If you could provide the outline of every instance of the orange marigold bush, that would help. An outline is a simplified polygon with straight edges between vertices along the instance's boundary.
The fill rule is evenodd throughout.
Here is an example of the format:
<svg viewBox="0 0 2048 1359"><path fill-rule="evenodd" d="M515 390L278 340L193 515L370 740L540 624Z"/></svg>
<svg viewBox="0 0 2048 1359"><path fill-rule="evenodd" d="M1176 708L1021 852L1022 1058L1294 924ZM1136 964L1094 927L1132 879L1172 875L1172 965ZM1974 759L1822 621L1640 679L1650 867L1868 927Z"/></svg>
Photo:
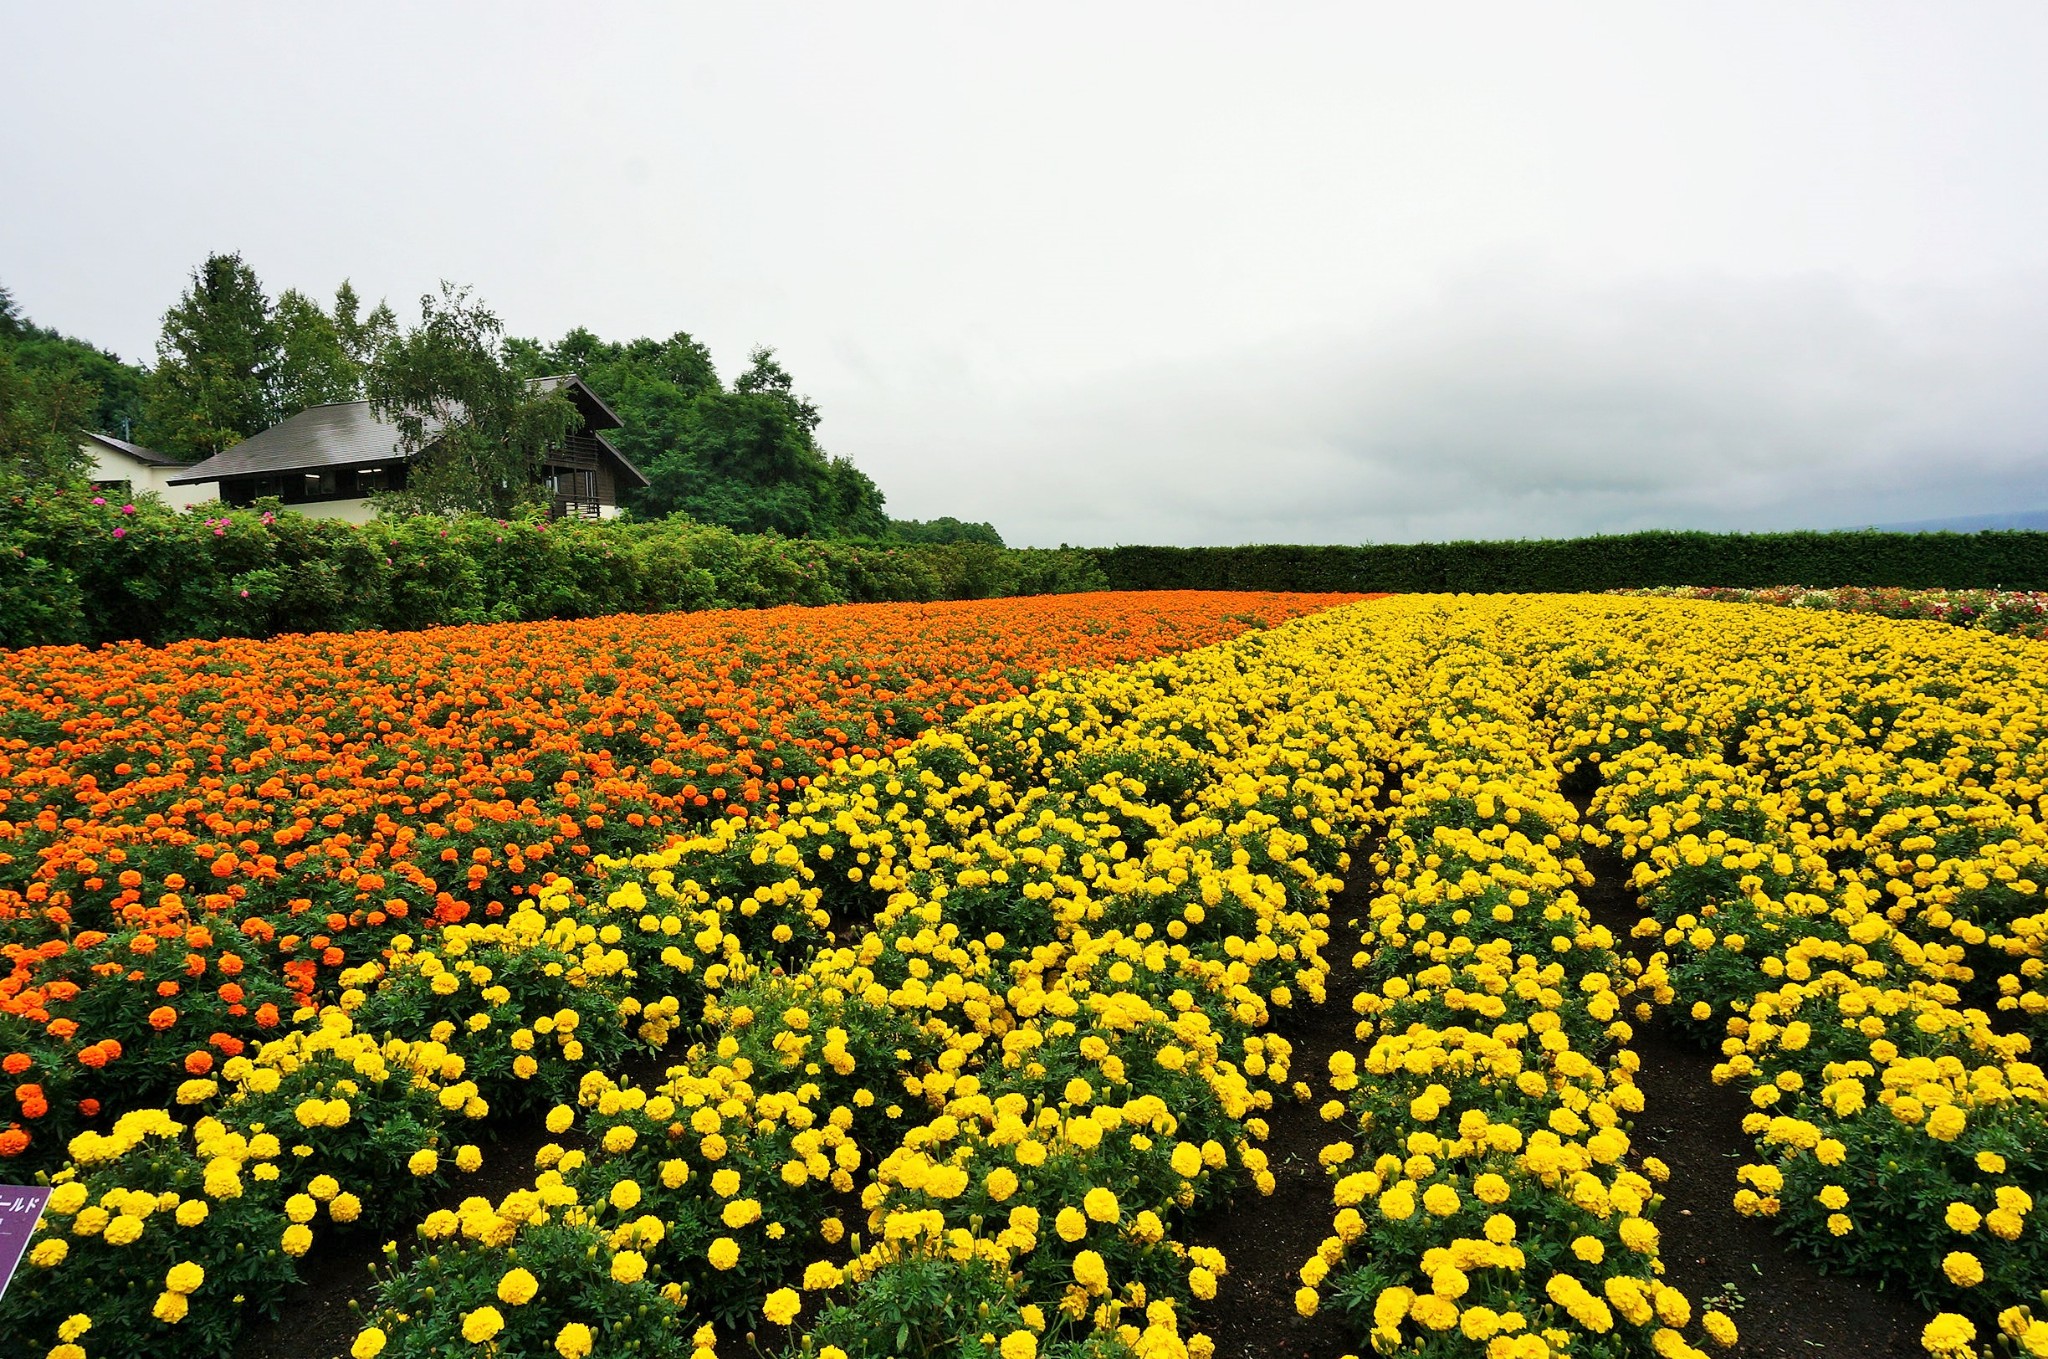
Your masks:
<svg viewBox="0 0 2048 1359"><path fill-rule="evenodd" d="M1161 592L681 614L141 646L32 648L0 656L0 1066L0 1158L56 1156L70 1133L196 1080L330 991L342 968L383 957L395 935L494 917L595 854L634 854L715 817L767 816L835 757L885 754L973 706L1024 691L1041 671L1113 665L1202 645L1356 596Z"/></svg>

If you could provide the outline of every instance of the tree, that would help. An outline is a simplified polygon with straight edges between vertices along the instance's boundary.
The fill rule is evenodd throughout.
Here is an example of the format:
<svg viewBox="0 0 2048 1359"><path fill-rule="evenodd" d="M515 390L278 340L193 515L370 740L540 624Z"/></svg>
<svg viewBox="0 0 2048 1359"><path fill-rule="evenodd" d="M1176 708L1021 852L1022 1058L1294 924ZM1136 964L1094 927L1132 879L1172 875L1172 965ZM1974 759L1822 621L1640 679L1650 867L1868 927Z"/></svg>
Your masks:
<svg viewBox="0 0 2048 1359"><path fill-rule="evenodd" d="M287 289L278 299L273 313L278 349L269 404L271 414L278 420L315 405L358 399L363 366L351 351L336 317L330 317L319 305L295 289Z"/></svg>
<svg viewBox="0 0 2048 1359"><path fill-rule="evenodd" d="M63 371L25 371L17 366L7 349L0 346L0 483L47 485L76 485L84 482L91 462L81 448L81 439L92 408L94 392L89 384Z"/></svg>
<svg viewBox="0 0 2048 1359"><path fill-rule="evenodd" d="M237 254L213 254L193 272L189 288L167 312L157 348L158 362L149 382L142 441L166 452L201 457L212 455L264 429L273 422L273 392L280 346L272 307L254 273Z"/></svg>
<svg viewBox="0 0 2048 1359"><path fill-rule="evenodd" d="M40 380L44 377L73 379L87 390L90 405L83 423L87 429L129 438L142 418L146 371L103 349L36 324L24 315L9 291L0 286L0 351L9 355L20 372Z"/></svg>
<svg viewBox="0 0 2048 1359"><path fill-rule="evenodd" d="M389 305L381 300L368 314L359 316L361 302L350 281L345 278L336 291L333 319L335 328L344 350L360 371L366 369L380 348L397 334L396 317Z"/></svg>
<svg viewBox="0 0 2048 1359"><path fill-rule="evenodd" d="M949 515L927 521L909 520L889 520L887 538L891 541L909 544L938 544L977 543L999 548L1005 545L1000 535L991 524L963 522Z"/></svg>
<svg viewBox="0 0 2048 1359"><path fill-rule="evenodd" d="M466 289L444 282L439 295L421 298L421 323L383 345L367 369L365 388L375 414L399 426L399 450L410 459L406 490L385 494L390 507L401 512L443 514L475 511L506 518L542 502L539 474L544 454L560 445L579 420L575 407L561 392L539 392L500 353L501 322Z"/></svg>
<svg viewBox="0 0 2048 1359"><path fill-rule="evenodd" d="M749 355L750 367L732 384L736 392L770 396L783 404L808 437L813 435L821 420L817 407L806 398L793 393L793 378L775 357L773 349L758 345Z"/></svg>

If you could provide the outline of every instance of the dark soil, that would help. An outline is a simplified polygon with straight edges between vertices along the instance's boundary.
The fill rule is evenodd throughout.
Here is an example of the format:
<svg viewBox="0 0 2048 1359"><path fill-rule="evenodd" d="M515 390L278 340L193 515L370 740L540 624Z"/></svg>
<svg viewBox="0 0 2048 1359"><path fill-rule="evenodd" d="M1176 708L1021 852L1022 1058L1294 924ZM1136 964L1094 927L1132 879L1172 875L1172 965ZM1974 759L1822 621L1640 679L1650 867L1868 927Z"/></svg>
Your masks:
<svg viewBox="0 0 2048 1359"><path fill-rule="evenodd" d="M1270 1131L1264 1146L1276 1184L1273 1195L1260 1195L1252 1186L1196 1223L1190 1243L1221 1249L1229 1265L1214 1300L1195 1307L1190 1327L1215 1339L1217 1359L1335 1359L1358 1350L1343 1324L1328 1311L1306 1319L1295 1310L1300 1269L1332 1231L1331 1183L1317 1156L1334 1136L1317 1112L1318 1100L1302 1104L1282 1095L1265 1117ZM1278 1018L1274 1028L1293 1045L1290 1076L1325 1094L1330 1054L1354 1043L1352 1000L1359 983L1350 963L1360 935L1355 920L1373 891L1369 848L1354 852L1351 878L1330 906L1332 940L1326 953L1331 965L1326 1000L1322 1005L1299 1007Z"/></svg>
<svg viewBox="0 0 2048 1359"><path fill-rule="evenodd" d="M1923 1353L1918 1337L1931 1316L1901 1292L1864 1277L1823 1274L1815 1262L1775 1235L1765 1220L1741 1216L1734 1210L1735 1172L1754 1150L1739 1124L1749 1107L1742 1089L1711 1082L1715 1057L1658 1018L1637 1028L1630 1046L1642 1057L1638 1080L1647 1105L1630 1132L1638 1155L1659 1157L1672 1171L1657 1218L1667 1282L1686 1294L1698 1309L1716 1305L1734 1317L1742 1337L1734 1353L1740 1359L1901 1359ZM1585 857L1596 883L1579 894L1595 920L1615 933L1618 947L1646 957L1656 942L1629 939L1629 931L1643 913L1626 886L1627 867L1613 851L1600 851Z"/></svg>

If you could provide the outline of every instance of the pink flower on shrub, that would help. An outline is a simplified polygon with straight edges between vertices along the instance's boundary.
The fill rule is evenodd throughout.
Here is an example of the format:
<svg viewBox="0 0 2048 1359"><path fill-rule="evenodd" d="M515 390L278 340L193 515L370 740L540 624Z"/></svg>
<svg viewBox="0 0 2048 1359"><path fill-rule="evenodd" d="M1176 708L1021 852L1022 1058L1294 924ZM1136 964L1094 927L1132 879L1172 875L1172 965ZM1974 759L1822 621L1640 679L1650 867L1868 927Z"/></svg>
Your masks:
<svg viewBox="0 0 2048 1359"><path fill-rule="evenodd" d="M127 531L125 527L117 527L112 532L112 536L116 539L120 539L125 537Z"/></svg>
<svg viewBox="0 0 2048 1359"><path fill-rule="evenodd" d="M102 506L107 503L106 498L99 496L93 496L90 503Z"/></svg>
<svg viewBox="0 0 2048 1359"><path fill-rule="evenodd" d="M133 503L122 506L121 511L122 515L131 516L137 512Z"/></svg>

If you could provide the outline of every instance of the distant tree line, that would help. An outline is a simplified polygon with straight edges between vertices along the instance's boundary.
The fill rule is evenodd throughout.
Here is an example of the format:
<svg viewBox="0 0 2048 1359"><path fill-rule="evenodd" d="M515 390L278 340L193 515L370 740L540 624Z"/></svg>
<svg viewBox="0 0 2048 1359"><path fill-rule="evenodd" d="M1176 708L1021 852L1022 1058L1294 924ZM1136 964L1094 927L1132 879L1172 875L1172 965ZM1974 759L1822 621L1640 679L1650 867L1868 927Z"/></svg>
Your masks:
<svg viewBox="0 0 2048 1359"><path fill-rule="evenodd" d="M421 300L419 322L405 326L386 302L368 306L346 279L328 305L292 288L272 299L239 254L214 254L192 272L187 288L164 315L154 366L145 369L88 343L31 323L0 288L0 477L18 484L78 482L88 469L77 438L85 429L122 437L177 458L200 461L314 405L364 399L398 426L400 446L414 459L406 490L387 495L390 512L515 514L537 507L539 460L574 425L574 410L562 393L537 390L530 378L577 373L625 422L607 436L653 483L625 494L626 507L647 520L676 516L744 532L910 544L1002 543L993 526L954 519L892 520L878 485L848 459L830 455L816 439L821 416L770 348L755 348L746 370L725 384L705 346L683 331L662 340L608 341L579 326L554 343L504 336L500 319L466 289L448 286Z"/></svg>

